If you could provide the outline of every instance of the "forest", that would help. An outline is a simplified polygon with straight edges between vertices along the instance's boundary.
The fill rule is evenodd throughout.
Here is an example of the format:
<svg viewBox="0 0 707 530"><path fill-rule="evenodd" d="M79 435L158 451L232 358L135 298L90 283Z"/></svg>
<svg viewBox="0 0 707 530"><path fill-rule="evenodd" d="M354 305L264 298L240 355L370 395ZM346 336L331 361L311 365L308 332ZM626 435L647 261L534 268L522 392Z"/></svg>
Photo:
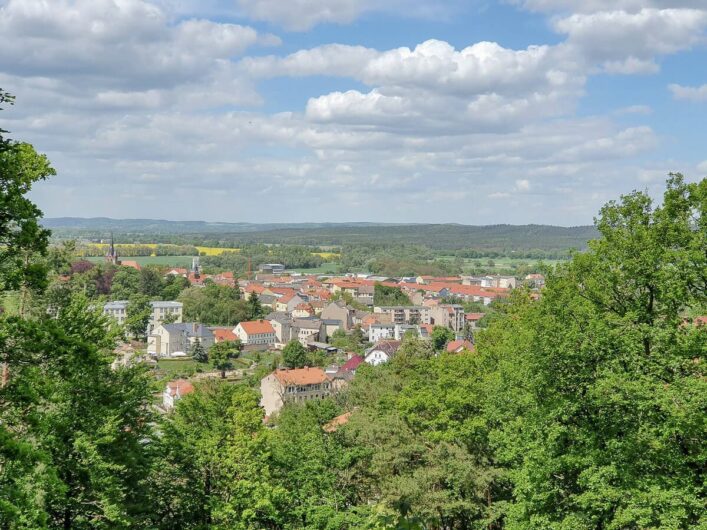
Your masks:
<svg viewBox="0 0 707 530"><path fill-rule="evenodd" d="M348 387L328 400L289 405L265 424L254 380L235 385L217 380L202 382L166 416L154 412L148 371L142 366L110 369L116 337L81 289L50 297L49 285L68 264L60 249L49 249L50 232L40 225L41 212L27 196L32 187L55 174L46 156L0 132L0 293L18 293L19 310L0 314L0 527L7 529L421 529L432 530L495 529L591 530L707 528L705 477L707 466L707 380L704 364L707 328L697 317L707 313L707 179L689 183L679 174L669 176L661 202L635 191L605 205L596 218L597 239L549 272L540 298L519 288L477 338L475 353L438 353L433 342L409 337L391 362L374 368L363 364ZM348 422L331 429L331 420L346 412ZM143 289L170 287L139 278ZM13 101L0 91L0 107Z"/></svg>

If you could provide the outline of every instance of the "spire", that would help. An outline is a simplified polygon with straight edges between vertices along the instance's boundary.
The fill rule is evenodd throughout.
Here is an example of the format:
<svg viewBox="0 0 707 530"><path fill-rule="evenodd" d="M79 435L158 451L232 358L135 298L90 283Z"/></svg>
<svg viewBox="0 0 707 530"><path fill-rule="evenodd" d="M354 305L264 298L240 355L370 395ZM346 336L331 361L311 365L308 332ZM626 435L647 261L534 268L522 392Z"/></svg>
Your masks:
<svg viewBox="0 0 707 530"><path fill-rule="evenodd" d="M112 264L116 265L120 264L117 252L115 248L114 241L113 233L111 231L110 243L108 252L105 257L106 262L112 263Z"/></svg>

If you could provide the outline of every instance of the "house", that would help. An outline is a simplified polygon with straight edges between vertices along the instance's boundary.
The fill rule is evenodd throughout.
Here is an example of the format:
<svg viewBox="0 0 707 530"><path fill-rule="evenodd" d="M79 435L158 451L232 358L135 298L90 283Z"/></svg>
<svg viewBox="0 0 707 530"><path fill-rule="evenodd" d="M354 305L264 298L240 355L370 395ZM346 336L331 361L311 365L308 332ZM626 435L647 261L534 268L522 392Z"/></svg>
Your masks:
<svg viewBox="0 0 707 530"><path fill-rule="evenodd" d="M214 334L210 329L202 324L196 323L174 323L170 324L162 324L156 327L148 337L147 346L147 350L148 354L159 357L185 357L189 355L193 347L198 340L206 351L214 344Z"/></svg>
<svg viewBox="0 0 707 530"><path fill-rule="evenodd" d="M435 325L449 328L458 333L463 330L465 323L465 315L463 306L455 304L442 304L428 308L429 314L429 323Z"/></svg>
<svg viewBox="0 0 707 530"><path fill-rule="evenodd" d="M152 309L147 331L149 335L154 329L165 321L168 320L174 323L181 323L183 315L183 305L181 302L171 301L155 301L150 302Z"/></svg>
<svg viewBox="0 0 707 530"><path fill-rule="evenodd" d="M365 361L364 357L357 354L353 354L340 368L339 371L350 372L354 374L359 365Z"/></svg>
<svg viewBox="0 0 707 530"><path fill-rule="evenodd" d="M259 265L259 272L267 274L282 274L286 268L283 264L275 263L270 263L268 264L263 264Z"/></svg>
<svg viewBox="0 0 707 530"><path fill-rule="evenodd" d="M125 267L129 267L138 271L142 270L140 265L137 261L131 260L123 260L118 264Z"/></svg>
<svg viewBox="0 0 707 530"><path fill-rule="evenodd" d="M475 347L470 341L466 340L455 340L448 343L445 350L449 353L459 353L464 351L475 352Z"/></svg>
<svg viewBox="0 0 707 530"><path fill-rule="evenodd" d="M265 347L266 348L272 345L276 342L276 333L271 323L267 320L248 321L239 323L233 330L234 334L240 339L241 343L245 346Z"/></svg>
<svg viewBox="0 0 707 530"><path fill-rule="evenodd" d="M217 343L227 341L234 341L238 340L238 338L231 328L211 328L212 332L214 336L214 343Z"/></svg>
<svg viewBox="0 0 707 530"><path fill-rule="evenodd" d="M369 335L368 340L372 343L387 339L393 339L397 341L402 340L405 334L409 331L414 331L417 335L422 336L421 327L417 325L403 324L372 324L369 328Z"/></svg>
<svg viewBox="0 0 707 530"><path fill-rule="evenodd" d="M188 269L184 268L173 268L171 269L165 273L165 277L168 276L179 276L184 277L186 278L188 273Z"/></svg>
<svg viewBox="0 0 707 530"><path fill-rule="evenodd" d="M276 413L288 402L302 402L313 399L319 399L329 396L332 392L330 379L321 368L313 367L306 367L297 369L280 369L276 370L261 380L261 405L265 410L266 417Z"/></svg>
<svg viewBox="0 0 707 530"><path fill-rule="evenodd" d="M410 325L430 323L430 308L423 306L376 306L374 309L374 313L388 315L390 316L390 321L394 324L406 324Z"/></svg>
<svg viewBox="0 0 707 530"><path fill-rule="evenodd" d="M147 332L149 334L158 326L168 319L173 322L182 323L183 303L174 301L150 301L151 311L150 319L148 323ZM129 305L129 301L125 300L119 300L106 303L103 308L103 314L107 315L115 319L120 325L124 324L127 317L127 309Z"/></svg>
<svg viewBox="0 0 707 530"><path fill-rule="evenodd" d="M315 316L316 312L312 306L309 302L302 302L295 307L291 312L292 316L295 318L306 318Z"/></svg>
<svg viewBox="0 0 707 530"><path fill-rule="evenodd" d="M176 402L184 396L193 392L195 387L188 381L183 379L179 379L177 380L168 382L163 393L163 406L165 410L170 410L174 407Z"/></svg>
<svg viewBox="0 0 707 530"><path fill-rule="evenodd" d="M292 324L291 339L297 339L303 346L307 346L309 342L321 340L326 338L326 331L324 326L322 320L315 318L309 318L305 319L293 319Z"/></svg>
<svg viewBox="0 0 707 530"><path fill-rule="evenodd" d="M378 342L366 352L365 361L368 364L375 366L388 362L397 352L401 345L401 341L389 340L384 340Z"/></svg>
<svg viewBox="0 0 707 530"><path fill-rule="evenodd" d="M545 279L544 275L537 273L533 274L529 274L525 277L525 281L530 288L535 288L537 289L542 288L545 284Z"/></svg>
<svg viewBox="0 0 707 530"><path fill-rule="evenodd" d="M274 307L275 311L291 313L296 307L304 302L304 300L296 294L288 293L283 295L275 301L275 305Z"/></svg>
<svg viewBox="0 0 707 530"><path fill-rule="evenodd" d="M479 321L485 316L485 313L469 313L465 315L465 322L470 325L472 329L477 329Z"/></svg>
<svg viewBox="0 0 707 530"><path fill-rule="evenodd" d="M321 311L320 318L327 320L338 320L342 322L343 328L346 332L353 328L353 310L346 305L344 301L339 300L330 303Z"/></svg>

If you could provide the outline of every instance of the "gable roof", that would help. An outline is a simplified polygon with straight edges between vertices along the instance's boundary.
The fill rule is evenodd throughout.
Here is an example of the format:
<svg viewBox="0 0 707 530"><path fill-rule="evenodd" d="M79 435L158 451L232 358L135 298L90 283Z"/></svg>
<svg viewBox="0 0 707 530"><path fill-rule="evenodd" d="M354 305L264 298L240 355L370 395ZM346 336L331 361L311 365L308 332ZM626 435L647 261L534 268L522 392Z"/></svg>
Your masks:
<svg viewBox="0 0 707 530"><path fill-rule="evenodd" d="M456 353L463 350L467 350L471 352L475 351L475 347L470 341L466 340L455 340L448 343L446 347L446 351L450 353Z"/></svg>
<svg viewBox="0 0 707 530"><path fill-rule="evenodd" d="M168 382L167 385L167 389L171 397L175 397L178 392L181 397L194 391L194 387L189 381L182 379L177 380Z"/></svg>
<svg viewBox="0 0 707 530"><path fill-rule="evenodd" d="M359 355L354 355L345 363L341 366L340 370L345 371L352 371L356 369L360 364L364 362L364 358Z"/></svg>
<svg viewBox="0 0 707 530"><path fill-rule="evenodd" d="M373 347L369 349L369 352L376 351L381 351L385 353L389 356L395 354L400 347L403 341L389 340L383 340L376 343Z"/></svg>
<svg viewBox="0 0 707 530"><path fill-rule="evenodd" d="M286 385L297 385L297 386L323 383L329 380L329 378L321 368L315 367L304 367L306 368L290 369L279 369L274 371L273 374L281 384Z"/></svg>
<svg viewBox="0 0 707 530"><path fill-rule="evenodd" d="M228 328L217 328L212 330L215 338L216 342L227 341L234 341L238 338L235 334L232 329Z"/></svg>
<svg viewBox="0 0 707 530"><path fill-rule="evenodd" d="M273 334L275 333L274 329L269 321L265 320L259 320L255 321L249 321L238 323L247 335L262 334Z"/></svg>

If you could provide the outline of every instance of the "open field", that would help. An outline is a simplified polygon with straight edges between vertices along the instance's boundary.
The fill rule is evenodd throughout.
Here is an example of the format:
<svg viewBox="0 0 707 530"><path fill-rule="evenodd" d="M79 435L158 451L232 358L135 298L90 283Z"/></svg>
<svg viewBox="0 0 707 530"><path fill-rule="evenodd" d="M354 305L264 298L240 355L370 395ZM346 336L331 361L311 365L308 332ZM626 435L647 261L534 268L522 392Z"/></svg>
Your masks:
<svg viewBox="0 0 707 530"><path fill-rule="evenodd" d="M190 267L192 263L192 256L136 256L138 257L121 256L121 259L135 261L142 266L151 265L174 267ZM102 263L105 259L102 257L88 257L82 258L95 263Z"/></svg>
<svg viewBox="0 0 707 530"><path fill-rule="evenodd" d="M241 250L238 248L230 248L212 247L196 246L197 250L198 250L200 255L211 256L215 256L220 255L226 252L238 252Z"/></svg>
<svg viewBox="0 0 707 530"><path fill-rule="evenodd" d="M299 272L306 274L332 274L337 272L339 264L335 262L329 262L323 263L320 267L314 268L307 268L293 269L294 271Z"/></svg>
<svg viewBox="0 0 707 530"><path fill-rule="evenodd" d="M463 258L463 268L464 272L477 268L487 269L491 272L495 271L506 270L518 265L523 264L529 266L534 266L540 263L550 266L554 266L563 261L550 259L540 260L525 258L508 258L504 257L494 258ZM436 259L443 261L453 261L456 259L452 256L441 256ZM491 267L490 262L494 262Z"/></svg>

